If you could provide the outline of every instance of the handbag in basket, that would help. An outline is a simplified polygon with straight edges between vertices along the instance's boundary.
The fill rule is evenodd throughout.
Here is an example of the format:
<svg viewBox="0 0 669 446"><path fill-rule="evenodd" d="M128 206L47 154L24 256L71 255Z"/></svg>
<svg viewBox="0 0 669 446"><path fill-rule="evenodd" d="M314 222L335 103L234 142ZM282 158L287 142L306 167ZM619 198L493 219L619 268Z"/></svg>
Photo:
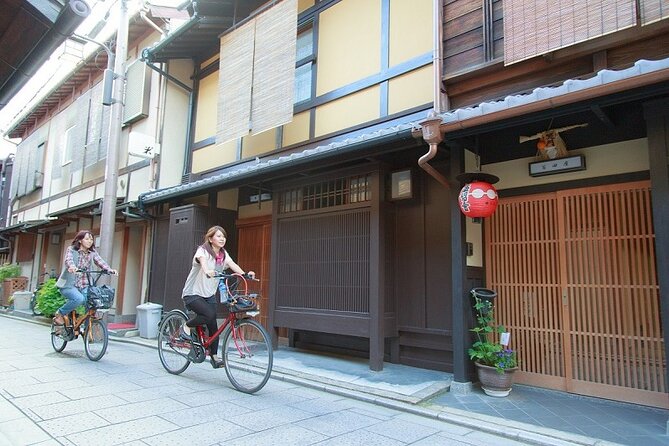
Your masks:
<svg viewBox="0 0 669 446"><path fill-rule="evenodd" d="M112 288L106 285L100 286L92 286L88 288L88 303L91 308L102 309L108 309L112 307L115 295L115 289Z"/></svg>

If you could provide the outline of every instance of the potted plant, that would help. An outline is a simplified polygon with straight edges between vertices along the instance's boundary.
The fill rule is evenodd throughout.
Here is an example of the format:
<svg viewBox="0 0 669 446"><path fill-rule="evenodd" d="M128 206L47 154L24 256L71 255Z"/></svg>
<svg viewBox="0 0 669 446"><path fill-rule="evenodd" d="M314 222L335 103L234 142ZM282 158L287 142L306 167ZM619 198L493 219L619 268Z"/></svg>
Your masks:
<svg viewBox="0 0 669 446"><path fill-rule="evenodd" d="M17 291L25 290L27 283L27 278L20 276L21 272L21 268L18 264L6 263L0 266L0 282L2 289L0 293L1 305L5 306L9 306L9 300L16 290Z"/></svg>
<svg viewBox="0 0 669 446"><path fill-rule="evenodd" d="M478 377L482 388L487 395L500 397L507 396L511 391L513 380L513 374L518 368L517 354L514 350L507 347L509 335L503 325L497 325L494 318L494 305L492 301L481 299L474 289L472 293L475 300L474 308L476 312L477 325L470 330L475 334L475 341L468 351L470 358L475 361Z"/></svg>

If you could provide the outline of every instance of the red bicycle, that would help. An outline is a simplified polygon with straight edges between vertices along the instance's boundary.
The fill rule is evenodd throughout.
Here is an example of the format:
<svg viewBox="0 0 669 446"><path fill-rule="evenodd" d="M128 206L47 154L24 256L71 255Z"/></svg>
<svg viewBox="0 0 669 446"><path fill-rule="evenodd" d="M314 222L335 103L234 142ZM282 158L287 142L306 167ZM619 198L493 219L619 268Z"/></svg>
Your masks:
<svg viewBox="0 0 669 446"><path fill-rule="evenodd" d="M206 352L214 339L223 333L222 352L227 376L233 386L239 391L251 394L263 388L271 374L273 362L273 351L269 335L261 324L252 318L259 314L257 302L258 295L248 293L248 277L237 274L220 273L215 276L225 284L225 294L222 298L229 309L229 313L217 331L210 336L206 335L202 326L195 327L196 337L192 340L185 340L180 335L180 328L188 318L185 312L177 309L170 311L164 315L159 327L158 344L159 357L164 368L171 374L180 374L187 369L191 362L202 363L206 358Z"/></svg>

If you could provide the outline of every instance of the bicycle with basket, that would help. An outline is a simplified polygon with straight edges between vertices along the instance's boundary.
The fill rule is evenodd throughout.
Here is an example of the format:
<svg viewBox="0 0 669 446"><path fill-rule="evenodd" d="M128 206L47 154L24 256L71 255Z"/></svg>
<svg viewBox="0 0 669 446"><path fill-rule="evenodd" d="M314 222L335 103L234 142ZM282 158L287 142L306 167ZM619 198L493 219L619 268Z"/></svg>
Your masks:
<svg viewBox="0 0 669 446"><path fill-rule="evenodd" d="M97 286L97 283L102 275L110 273L106 271L77 270L77 272L86 274L90 285L86 290L86 311L78 318L76 311L72 311L65 319L65 325L58 325L52 322L51 331L51 341L55 352L62 352L65 348L67 343L77 338L80 334L83 335L85 353L91 361L97 361L103 357L108 345L108 329L102 318L102 314L99 310L108 309L112 307L115 294L115 290L105 285ZM97 275L96 280L91 280L91 275Z"/></svg>
<svg viewBox="0 0 669 446"><path fill-rule="evenodd" d="M225 365L225 371L232 385L239 391L250 394L262 389L270 377L273 363L273 351L269 335L262 325L253 318L259 314L258 294L249 292L249 281L259 281L246 275L219 273L214 277L220 280L221 299L229 311L224 321L215 333L207 336L203 327L199 326L193 329L193 339L187 340L180 336L180 328L189 318L184 311L177 309L170 311L163 316L159 329L158 342L159 357L163 366L169 373L178 375L185 371L191 363L201 363L205 361L207 349L215 338L222 335L222 355Z"/></svg>

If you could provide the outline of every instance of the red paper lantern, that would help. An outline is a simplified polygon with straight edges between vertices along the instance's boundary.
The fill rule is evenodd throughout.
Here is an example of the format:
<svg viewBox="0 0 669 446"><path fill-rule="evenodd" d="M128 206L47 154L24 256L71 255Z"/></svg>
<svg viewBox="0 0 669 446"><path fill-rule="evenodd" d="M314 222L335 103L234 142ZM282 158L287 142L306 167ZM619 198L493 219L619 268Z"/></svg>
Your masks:
<svg viewBox="0 0 669 446"><path fill-rule="evenodd" d="M498 204L498 197L496 189L490 183L483 181L473 181L468 183L461 189L458 200L461 211L465 216L473 218L478 217L490 217L494 212Z"/></svg>

